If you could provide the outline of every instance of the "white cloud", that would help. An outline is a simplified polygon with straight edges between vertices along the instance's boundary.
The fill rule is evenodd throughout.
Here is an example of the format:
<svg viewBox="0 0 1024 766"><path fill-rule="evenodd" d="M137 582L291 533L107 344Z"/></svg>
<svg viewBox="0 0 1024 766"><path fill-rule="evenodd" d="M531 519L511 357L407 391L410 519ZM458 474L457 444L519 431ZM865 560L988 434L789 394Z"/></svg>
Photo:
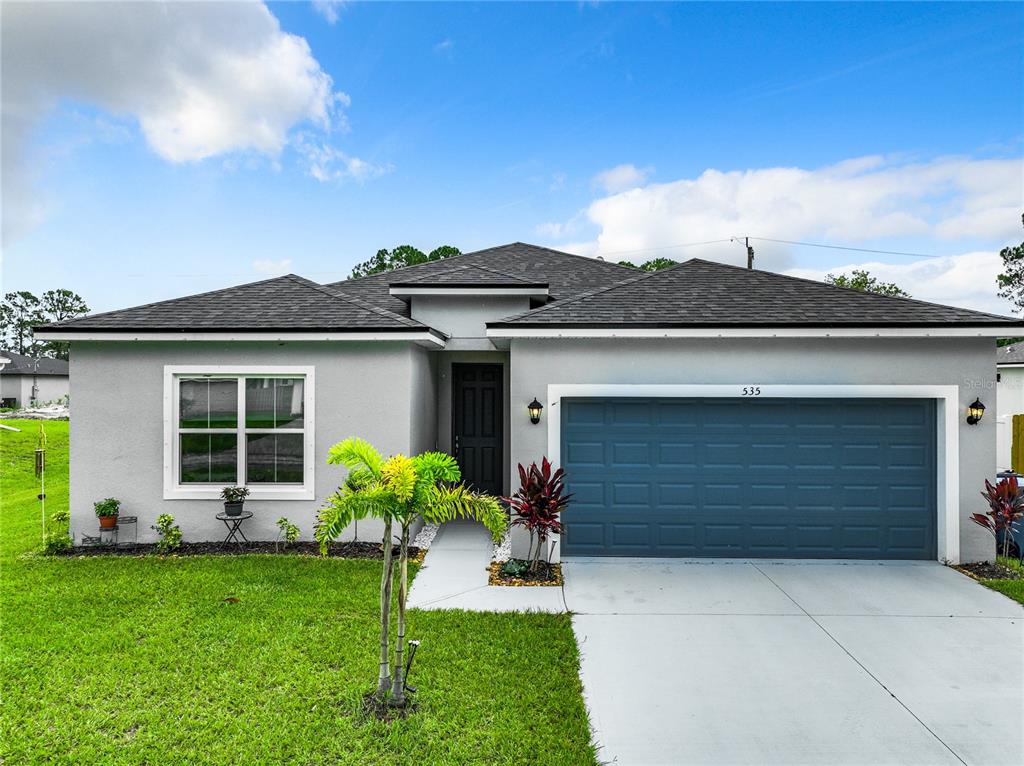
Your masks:
<svg viewBox="0 0 1024 766"><path fill-rule="evenodd" d="M866 270L881 281L895 283L916 299L1009 315L1016 313L1010 304L995 294L996 275L1002 271L1002 261L996 252L971 252L960 255L921 260L906 264L892 264L875 261L852 263L827 269L791 269L784 272L792 275L823 281L827 274L849 273L856 268Z"/></svg>
<svg viewBox="0 0 1024 766"><path fill-rule="evenodd" d="M296 149L304 157L309 175L320 182L332 182L353 181L362 183L392 172L393 168L390 164L382 165L351 156L326 142L305 135L296 141Z"/></svg>
<svg viewBox="0 0 1024 766"><path fill-rule="evenodd" d="M607 193L612 194L636 187L644 183L652 172L654 168L638 168L632 164L622 164L603 171L594 176L593 183L594 187L601 189Z"/></svg>
<svg viewBox="0 0 1024 766"><path fill-rule="evenodd" d="M450 53L454 46L454 42L450 38L446 38L432 46L435 53Z"/></svg>
<svg viewBox="0 0 1024 766"><path fill-rule="evenodd" d="M334 25L340 18L340 10L345 4L345 0L312 0L312 5L315 11L321 15L330 25Z"/></svg>
<svg viewBox="0 0 1024 766"><path fill-rule="evenodd" d="M252 262L252 267L256 272L270 276L278 276L290 273L292 259L284 259L276 261L268 259L259 259Z"/></svg>
<svg viewBox="0 0 1024 766"><path fill-rule="evenodd" d="M26 215L39 206L32 191L30 140L34 127L63 99L91 104L119 118L134 119L152 150L171 163L191 162L234 152L251 152L276 157L288 141L292 126L308 121L326 133L344 119L339 108L348 104L348 97L334 90L332 78L322 70L303 38L282 31L277 19L259 2L210 3L8 3L3 8L3 156L4 240L16 235L32 222Z"/></svg>
<svg viewBox="0 0 1024 766"><path fill-rule="evenodd" d="M553 239L574 238L558 247L581 254L640 261L659 256L675 258L700 257L738 264L745 262L745 249L726 240L738 236L821 242L899 250L950 251L952 242L963 241L962 254L895 265L871 262L857 263L799 272L820 279L830 271L863 267L885 280L897 282L917 298L1005 313L1010 306L996 297L995 276L1001 268L997 250L1008 241L1021 241L1021 211L1024 206L1024 162L1020 159L978 159L956 156L911 163L881 156L857 158L821 168L778 167L737 171L710 169L695 178L651 184L600 197L566 222L543 223L538 232ZM793 249L790 245L754 240L757 266L768 270L783 271L793 268ZM722 244L675 250L668 245L725 240ZM878 246L893 238L913 238L914 247ZM841 263L839 252L821 250L822 263ZM591 239L584 238L586 229L597 230Z"/></svg>
<svg viewBox="0 0 1024 766"><path fill-rule="evenodd" d="M722 239L745 235L793 240L813 238L832 242L855 243L881 238L913 235L953 241L963 236L982 237L997 242L1019 234L1024 192L1024 165L1019 158L981 160L963 157L947 157L921 163L900 163L881 157L865 157L813 170L783 167L724 172L712 168L693 179L651 184L594 200L583 213L598 231L595 239L574 244L578 251L593 254L655 249L674 244ZM758 252L779 267L787 266L788 248L760 244Z"/></svg>

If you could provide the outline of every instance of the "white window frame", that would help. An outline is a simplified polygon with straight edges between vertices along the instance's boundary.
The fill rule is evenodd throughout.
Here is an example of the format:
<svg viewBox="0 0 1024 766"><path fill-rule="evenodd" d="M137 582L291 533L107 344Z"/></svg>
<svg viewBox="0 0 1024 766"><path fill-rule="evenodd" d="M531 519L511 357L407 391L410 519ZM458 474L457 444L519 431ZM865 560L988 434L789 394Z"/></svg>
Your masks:
<svg viewBox="0 0 1024 766"><path fill-rule="evenodd" d="M223 488L232 484L182 484L180 480L179 461L180 454L179 404L180 390L179 379L201 377L238 379L238 426L234 429L223 429L227 432L234 431L238 436L238 485L245 486L246 466L246 434L250 432L283 433L295 433L299 429L248 429L244 427L245 409L245 378L303 378L304 417L303 422L303 482L299 484L252 484L250 500L315 500L315 368L310 366L194 365L164 365L164 477L163 498L170 500L218 499Z"/></svg>

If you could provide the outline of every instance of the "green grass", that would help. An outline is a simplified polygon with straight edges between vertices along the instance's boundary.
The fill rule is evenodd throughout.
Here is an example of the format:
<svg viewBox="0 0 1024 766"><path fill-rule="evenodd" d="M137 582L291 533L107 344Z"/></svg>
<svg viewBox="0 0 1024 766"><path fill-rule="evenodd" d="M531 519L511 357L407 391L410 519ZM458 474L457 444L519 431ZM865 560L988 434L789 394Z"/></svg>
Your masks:
<svg viewBox="0 0 1024 766"><path fill-rule="evenodd" d="M207 764L595 764L577 672L578 658L568 616L412 612L409 636L423 640L410 681L419 687L418 710L410 719L384 724L358 714L359 700L375 679L377 563L298 556L57 558L26 555L40 546L39 514L32 460L37 423L7 420L24 433L0 432L0 594L3 618L0 680L4 711L0 721L0 763ZM67 508L67 422L48 422L48 508Z"/></svg>
<svg viewBox="0 0 1024 766"><path fill-rule="evenodd" d="M992 589L998 591L1024 605L1024 579L1013 580L1003 579L987 579L982 581L983 584ZM1024 569L1019 560L1010 558L998 557L998 563L1002 564L1008 568L1016 570L1024 575Z"/></svg>

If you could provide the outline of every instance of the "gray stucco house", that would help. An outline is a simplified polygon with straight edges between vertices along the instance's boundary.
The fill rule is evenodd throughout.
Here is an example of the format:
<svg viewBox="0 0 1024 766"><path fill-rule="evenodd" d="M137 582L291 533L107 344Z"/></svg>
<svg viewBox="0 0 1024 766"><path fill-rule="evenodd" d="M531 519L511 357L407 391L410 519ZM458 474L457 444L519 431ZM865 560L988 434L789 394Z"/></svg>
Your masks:
<svg viewBox="0 0 1024 766"><path fill-rule="evenodd" d="M566 469L574 499L556 555L787 557L977 560L992 556L993 540L966 518L981 507L979 489L996 472L994 417L967 424L967 404L995 396L994 337L1024 334L1019 320L912 300L861 293L820 283L698 260L649 275L599 260L516 243L355 280L322 285L291 275L184 298L72 320L37 330L38 338L70 341L75 416L71 428L71 509L74 534L94 534L93 500L113 495L139 518L140 539L160 512L173 513L187 539L220 539L218 492L226 482L251 486L249 538L274 538L274 521L284 514L310 536L320 503L343 480L343 470L323 462L329 445L351 434L368 438L384 452L452 451L470 483L493 493L508 493L517 465L548 457ZM526 406L536 398L544 407L539 424L532 423ZM379 529L360 524L361 539L377 537Z"/></svg>
<svg viewBox="0 0 1024 766"><path fill-rule="evenodd" d="M5 407L25 408L33 405L61 400L69 396L69 363L63 360L44 357L34 357L0 349L0 404Z"/></svg>

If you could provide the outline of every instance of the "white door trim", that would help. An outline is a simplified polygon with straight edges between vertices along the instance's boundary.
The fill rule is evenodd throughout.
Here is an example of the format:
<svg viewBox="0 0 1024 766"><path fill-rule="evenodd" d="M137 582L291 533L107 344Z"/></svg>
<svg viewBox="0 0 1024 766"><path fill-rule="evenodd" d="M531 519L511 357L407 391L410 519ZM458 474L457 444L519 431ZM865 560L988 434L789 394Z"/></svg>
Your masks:
<svg viewBox="0 0 1024 766"><path fill-rule="evenodd" d="M547 454L554 465L561 466L561 400L565 398L588 397L677 397L774 398L922 398L937 400L937 425L937 560L959 564L960 551L959 508L959 392L957 385L818 385L754 384L548 384L547 389ZM760 393L744 396L744 389L751 391L755 389Z"/></svg>

